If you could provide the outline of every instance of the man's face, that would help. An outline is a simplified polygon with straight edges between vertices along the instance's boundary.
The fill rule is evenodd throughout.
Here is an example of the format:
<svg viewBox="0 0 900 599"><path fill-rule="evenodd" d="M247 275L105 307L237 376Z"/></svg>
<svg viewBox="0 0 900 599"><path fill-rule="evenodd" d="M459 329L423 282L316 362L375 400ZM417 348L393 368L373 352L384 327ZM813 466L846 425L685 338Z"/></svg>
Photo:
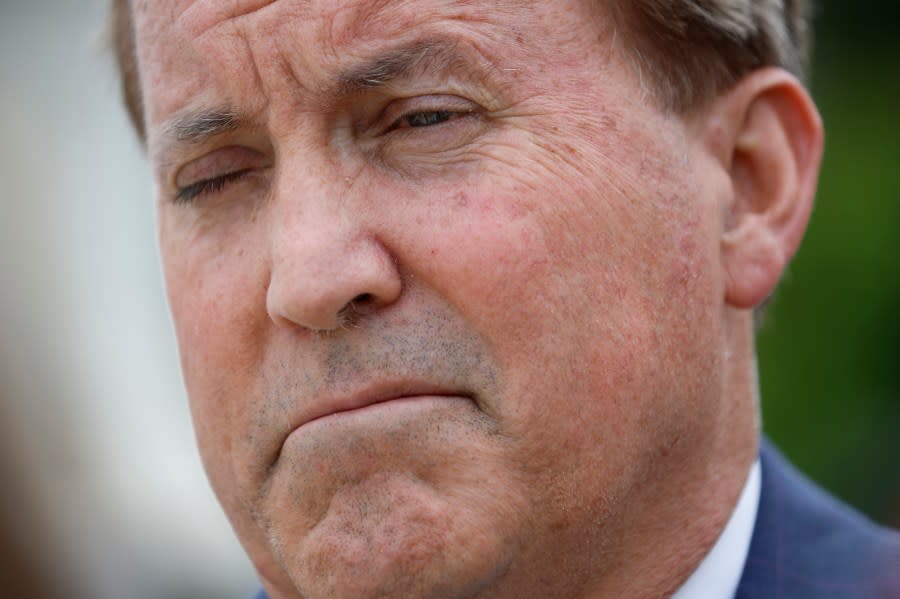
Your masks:
<svg viewBox="0 0 900 599"><path fill-rule="evenodd" d="M666 484L712 424L720 398L722 283L718 257L721 208L701 175L690 127L654 107L637 75L626 66L620 38L609 19L585 1L509 2L284 0L221 2L171 0L136 4L136 22L152 158L159 183L159 233L167 283L200 449L213 486L271 591L287 596L318 597L526 597L574 596L599 583L630 552L635 522L653 505L679 501Z"/></svg>

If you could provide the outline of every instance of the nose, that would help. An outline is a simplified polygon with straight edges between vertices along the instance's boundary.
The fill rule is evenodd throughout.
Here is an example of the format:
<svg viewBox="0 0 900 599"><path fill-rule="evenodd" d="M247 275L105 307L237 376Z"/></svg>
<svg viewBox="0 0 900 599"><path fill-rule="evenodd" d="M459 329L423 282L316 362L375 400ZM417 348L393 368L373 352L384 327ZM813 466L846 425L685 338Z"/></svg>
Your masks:
<svg viewBox="0 0 900 599"><path fill-rule="evenodd" d="M271 246L271 271L266 300L269 317L279 326L303 328L314 331L330 331L345 325L348 320L373 312L396 301L402 291L402 281L393 255L359 214L354 214L348 203L339 198L321 198L324 187L319 187L319 197L279 198L274 198Z"/></svg>

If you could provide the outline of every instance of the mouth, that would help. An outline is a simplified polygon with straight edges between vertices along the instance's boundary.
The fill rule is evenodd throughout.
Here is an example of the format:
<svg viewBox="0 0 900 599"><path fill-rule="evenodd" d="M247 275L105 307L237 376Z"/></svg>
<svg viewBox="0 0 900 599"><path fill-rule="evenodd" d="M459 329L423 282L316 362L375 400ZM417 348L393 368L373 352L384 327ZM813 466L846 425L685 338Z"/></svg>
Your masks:
<svg viewBox="0 0 900 599"><path fill-rule="evenodd" d="M297 411L268 462L266 477L271 475L281 461L282 455L291 439L323 431L326 427L339 426L357 426L361 427L376 426L395 420L414 417L416 412L423 414L440 410L479 409L475 395L469 391L415 382L403 382L369 386L355 393L318 398L303 409Z"/></svg>
<svg viewBox="0 0 900 599"><path fill-rule="evenodd" d="M434 393L425 394L406 394L387 397L361 403L354 406L329 411L310 419L299 426L296 430L317 424L333 421L339 418L362 417L375 413L387 415L392 411L397 411L415 407L433 407L453 401L469 400L464 396L454 394Z"/></svg>
<svg viewBox="0 0 900 599"><path fill-rule="evenodd" d="M374 414L387 415L391 412L412 408L426 408L460 401L473 402L472 394L466 392L427 384L406 382L386 384L369 387L356 393L325 399L316 402L297 416L297 420L291 423L291 434L305 428L343 418L362 417Z"/></svg>

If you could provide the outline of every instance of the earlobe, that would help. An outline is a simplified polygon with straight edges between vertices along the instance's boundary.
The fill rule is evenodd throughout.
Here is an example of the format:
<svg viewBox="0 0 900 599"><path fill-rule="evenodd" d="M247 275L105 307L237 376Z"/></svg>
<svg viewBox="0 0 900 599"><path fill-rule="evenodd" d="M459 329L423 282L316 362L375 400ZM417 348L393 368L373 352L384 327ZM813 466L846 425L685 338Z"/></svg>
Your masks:
<svg viewBox="0 0 900 599"><path fill-rule="evenodd" d="M747 309L755 307L770 295L800 244L812 209L823 145L823 131L820 117L809 95L795 77L780 69L768 68L754 72L743 79L712 107L725 127L718 127L716 150L730 178L731 202L724 207L725 215L721 243L722 266L725 272L725 301L734 308Z"/></svg>

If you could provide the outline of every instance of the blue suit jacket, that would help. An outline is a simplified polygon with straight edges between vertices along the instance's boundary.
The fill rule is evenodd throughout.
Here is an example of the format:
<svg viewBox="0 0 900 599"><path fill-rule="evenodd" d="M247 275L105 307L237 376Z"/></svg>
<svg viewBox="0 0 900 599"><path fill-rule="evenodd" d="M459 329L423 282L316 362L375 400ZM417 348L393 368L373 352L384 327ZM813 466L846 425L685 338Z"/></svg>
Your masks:
<svg viewBox="0 0 900 599"><path fill-rule="evenodd" d="M771 445L764 440L761 447L762 481L760 502L749 554L735 599L900 599L900 533L879 527L815 486L786 462Z"/></svg>
<svg viewBox="0 0 900 599"><path fill-rule="evenodd" d="M812 484L781 457L771 445L763 440L761 448L762 479L760 502L749 554L735 599L900 599L900 533L879 527ZM261 591L256 599L267 599Z"/></svg>

